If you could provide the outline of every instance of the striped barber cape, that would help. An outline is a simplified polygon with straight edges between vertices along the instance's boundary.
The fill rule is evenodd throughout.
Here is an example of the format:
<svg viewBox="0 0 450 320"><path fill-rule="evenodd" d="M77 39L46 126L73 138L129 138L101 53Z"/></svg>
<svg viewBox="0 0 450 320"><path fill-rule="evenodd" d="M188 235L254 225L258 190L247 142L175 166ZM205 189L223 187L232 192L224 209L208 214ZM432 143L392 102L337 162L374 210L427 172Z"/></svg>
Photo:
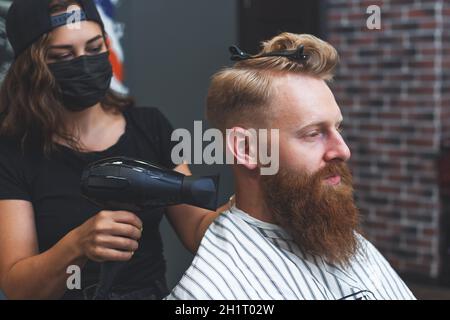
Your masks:
<svg viewBox="0 0 450 320"><path fill-rule="evenodd" d="M300 250L288 233L279 226L257 220L235 207L234 207L223 213L211 224L204 237L191 265L177 285L166 299L171 300L248 300L317 299L321 300L330 299L415 299L415 297L386 260L373 245L359 234L360 249L346 268L329 264L319 257L306 254Z"/></svg>

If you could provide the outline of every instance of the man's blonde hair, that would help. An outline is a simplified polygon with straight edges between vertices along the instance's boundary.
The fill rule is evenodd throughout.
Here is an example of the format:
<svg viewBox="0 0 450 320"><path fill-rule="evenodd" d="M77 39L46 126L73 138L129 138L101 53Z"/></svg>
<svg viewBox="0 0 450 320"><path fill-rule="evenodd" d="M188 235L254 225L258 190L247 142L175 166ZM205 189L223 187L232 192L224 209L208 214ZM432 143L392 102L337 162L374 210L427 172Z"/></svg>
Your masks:
<svg viewBox="0 0 450 320"><path fill-rule="evenodd" d="M314 36L307 34L282 33L270 40L262 43L262 50L258 55L281 50L296 50L300 45L304 45L304 54L309 56L308 60L304 62L285 57L264 57L240 61L233 66L222 70L214 75L208 92L206 114L207 118L213 126L222 130L236 126L246 126L255 127L257 122L261 124L268 118L268 107L274 94L272 83L277 77L289 74L303 74L329 81L333 78L335 68L339 59L337 51L328 43Z"/></svg>

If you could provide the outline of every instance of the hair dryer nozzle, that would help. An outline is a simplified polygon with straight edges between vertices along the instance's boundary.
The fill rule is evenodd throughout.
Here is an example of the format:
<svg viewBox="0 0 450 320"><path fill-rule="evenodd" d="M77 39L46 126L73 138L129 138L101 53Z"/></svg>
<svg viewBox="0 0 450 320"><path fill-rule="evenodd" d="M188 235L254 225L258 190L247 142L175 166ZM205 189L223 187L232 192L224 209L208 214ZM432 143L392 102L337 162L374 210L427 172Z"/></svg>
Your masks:
<svg viewBox="0 0 450 320"><path fill-rule="evenodd" d="M218 193L219 183L219 176L218 175L214 176L197 177L189 176L184 177L183 182L181 193L182 198L184 203L211 210L215 211L217 208Z"/></svg>

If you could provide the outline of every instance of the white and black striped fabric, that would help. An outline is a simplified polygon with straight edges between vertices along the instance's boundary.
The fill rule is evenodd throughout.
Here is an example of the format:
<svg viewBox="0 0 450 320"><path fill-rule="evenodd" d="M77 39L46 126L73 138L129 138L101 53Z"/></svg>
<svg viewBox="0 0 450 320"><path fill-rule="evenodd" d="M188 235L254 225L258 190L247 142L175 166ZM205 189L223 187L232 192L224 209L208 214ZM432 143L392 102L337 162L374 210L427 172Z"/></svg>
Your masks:
<svg viewBox="0 0 450 320"><path fill-rule="evenodd" d="M319 257L306 254L300 250L288 233L278 226L257 220L234 206L230 211L223 212L208 229L190 268L186 271L180 282L166 299L171 300L243 300L320 299L416 299L411 292L386 260L375 247L360 235L357 235L361 245L359 252L352 260L349 266L345 268L329 264Z"/></svg>

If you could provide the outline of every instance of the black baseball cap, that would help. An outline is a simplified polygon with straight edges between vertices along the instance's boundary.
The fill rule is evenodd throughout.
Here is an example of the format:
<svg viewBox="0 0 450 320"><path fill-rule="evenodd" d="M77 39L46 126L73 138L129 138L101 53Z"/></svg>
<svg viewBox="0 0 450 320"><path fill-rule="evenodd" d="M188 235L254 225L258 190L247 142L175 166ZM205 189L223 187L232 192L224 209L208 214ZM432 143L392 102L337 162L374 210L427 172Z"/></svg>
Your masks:
<svg viewBox="0 0 450 320"><path fill-rule="evenodd" d="M43 35L58 27L75 21L69 17L73 14L71 13L63 13L52 17L50 13L50 0L14 0L7 14L6 21L6 31L8 39L12 46L16 58L26 49L30 46ZM78 16L80 21L87 20L97 22L104 31L104 26L96 6L93 0L77 0L76 2L80 5L81 9Z"/></svg>

